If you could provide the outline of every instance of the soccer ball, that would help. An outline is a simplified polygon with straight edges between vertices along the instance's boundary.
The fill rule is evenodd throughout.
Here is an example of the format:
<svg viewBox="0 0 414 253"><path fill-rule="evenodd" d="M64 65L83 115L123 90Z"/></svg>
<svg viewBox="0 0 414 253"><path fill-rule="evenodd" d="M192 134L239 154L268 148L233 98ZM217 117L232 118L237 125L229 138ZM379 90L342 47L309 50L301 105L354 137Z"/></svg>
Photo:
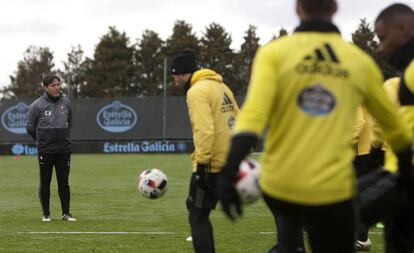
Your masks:
<svg viewBox="0 0 414 253"><path fill-rule="evenodd" d="M161 197L166 192L168 184L168 179L166 175L160 170L155 168L150 168L152 169L147 169L142 172L138 177L137 184L137 188L140 193L145 197L147 198L154 199Z"/></svg>
<svg viewBox="0 0 414 253"><path fill-rule="evenodd" d="M238 178L235 186L239 194L242 203L247 204L253 203L260 198L261 194L258 183L258 178L260 169L260 165L257 160L249 159L245 159L240 163L239 167Z"/></svg>

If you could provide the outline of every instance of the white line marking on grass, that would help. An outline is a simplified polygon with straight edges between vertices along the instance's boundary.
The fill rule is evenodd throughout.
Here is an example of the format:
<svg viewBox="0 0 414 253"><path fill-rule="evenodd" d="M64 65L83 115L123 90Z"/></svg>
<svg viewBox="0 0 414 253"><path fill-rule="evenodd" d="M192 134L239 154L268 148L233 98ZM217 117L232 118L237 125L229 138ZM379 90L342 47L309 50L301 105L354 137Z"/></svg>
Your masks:
<svg viewBox="0 0 414 253"><path fill-rule="evenodd" d="M272 234L276 234L276 232L259 232L259 235L265 235Z"/></svg>
<svg viewBox="0 0 414 253"><path fill-rule="evenodd" d="M276 234L276 232L272 232L270 231L264 232L264 231L262 232L258 232L259 235L269 235ZM375 231L369 231L369 234L378 235L384 234L382 233L384 232Z"/></svg>
<svg viewBox="0 0 414 253"><path fill-rule="evenodd" d="M382 232L374 231L370 231L369 234L380 235L384 233Z"/></svg>
<svg viewBox="0 0 414 253"><path fill-rule="evenodd" d="M55 231L57 232L49 231L44 232L40 231L30 231L26 232L18 232L18 234L101 234L118 235L122 235L126 234L126 235L130 234L147 235L172 235L177 233L171 232L125 232L121 231L117 232L116 231L112 232L108 232L88 231Z"/></svg>
<svg viewBox="0 0 414 253"><path fill-rule="evenodd" d="M134 231L129 232L123 231L70 231L28 231L26 232L16 232L19 234L97 234L118 235L126 235L130 234L141 235L174 235L178 233L172 232L168 232L162 231L156 232ZM276 232L270 231L261 231L263 232L258 232L259 235L271 235L276 234ZM370 231L369 234L378 235L383 234L383 232L379 231Z"/></svg>

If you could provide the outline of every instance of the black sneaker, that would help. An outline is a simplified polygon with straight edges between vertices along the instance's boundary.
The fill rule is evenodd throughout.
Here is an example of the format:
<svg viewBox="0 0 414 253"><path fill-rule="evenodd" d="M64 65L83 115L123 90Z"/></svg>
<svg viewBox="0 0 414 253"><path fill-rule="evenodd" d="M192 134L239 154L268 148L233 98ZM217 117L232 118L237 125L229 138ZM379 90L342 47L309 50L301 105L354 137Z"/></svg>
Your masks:
<svg viewBox="0 0 414 253"><path fill-rule="evenodd" d="M67 213L62 215L62 220L67 221L77 221L75 218L74 219L70 213Z"/></svg>

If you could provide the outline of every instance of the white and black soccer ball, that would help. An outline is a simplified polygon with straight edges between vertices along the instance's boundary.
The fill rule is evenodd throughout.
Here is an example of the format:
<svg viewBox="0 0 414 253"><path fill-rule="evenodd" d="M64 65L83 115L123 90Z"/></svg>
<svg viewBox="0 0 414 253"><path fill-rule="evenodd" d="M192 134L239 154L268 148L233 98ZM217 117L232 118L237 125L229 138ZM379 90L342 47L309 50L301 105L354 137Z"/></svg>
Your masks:
<svg viewBox="0 0 414 253"><path fill-rule="evenodd" d="M239 194L242 204L249 204L254 202L261 197L261 192L258 184L258 180L260 169L260 165L258 161L251 159L246 159L241 162L239 166L238 179L236 182L235 186Z"/></svg>
<svg viewBox="0 0 414 253"><path fill-rule="evenodd" d="M168 187L168 179L166 175L160 170L156 168L150 168L152 169L147 169L142 172L138 177L137 184L137 188L140 193L146 198L155 199L163 196L166 191Z"/></svg>

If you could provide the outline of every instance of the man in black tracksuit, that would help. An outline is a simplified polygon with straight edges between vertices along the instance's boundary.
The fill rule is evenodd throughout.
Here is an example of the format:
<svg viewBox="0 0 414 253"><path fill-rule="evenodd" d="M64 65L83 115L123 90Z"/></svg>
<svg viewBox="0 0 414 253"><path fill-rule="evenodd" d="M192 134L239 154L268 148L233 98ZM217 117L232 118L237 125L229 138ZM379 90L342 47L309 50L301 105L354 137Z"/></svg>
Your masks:
<svg viewBox="0 0 414 253"><path fill-rule="evenodd" d="M51 221L49 205L50 193L50 185L53 169L55 167L58 186L58 191L61 203L62 213L62 219L68 221L77 221L70 215L70 191L68 182L70 167L71 148L70 135L72 116L70 101L60 92L60 78L54 75L47 75L43 81L43 87L45 91L41 96L30 105L27 115L27 121L26 128L28 132L36 142L38 151L38 159L40 170L40 183L39 196L43 211L43 216L42 221L46 222Z"/></svg>

